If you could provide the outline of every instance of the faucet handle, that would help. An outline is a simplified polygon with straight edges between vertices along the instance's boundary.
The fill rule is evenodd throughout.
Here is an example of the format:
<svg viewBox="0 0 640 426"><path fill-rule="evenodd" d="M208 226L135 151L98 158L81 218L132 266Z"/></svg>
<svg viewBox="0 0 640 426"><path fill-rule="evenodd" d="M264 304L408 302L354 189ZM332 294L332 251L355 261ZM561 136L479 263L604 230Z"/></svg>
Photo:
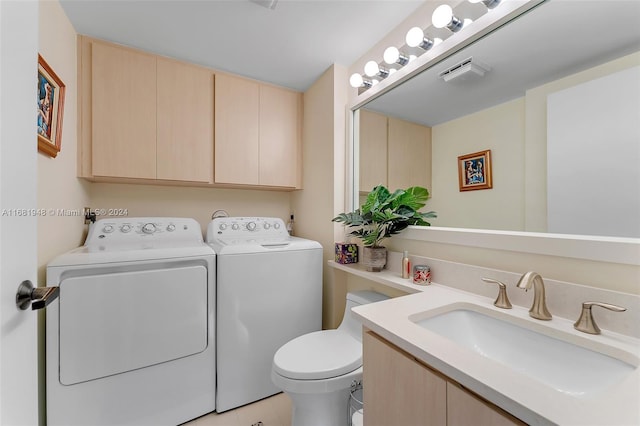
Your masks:
<svg viewBox="0 0 640 426"><path fill-rule="evenodd" d="M499 281L489 278L482 277L482 281L489 283L498 284L499 288L499 292L497 297L494 303L495 306L504 309L511 309L512 307L507 295L506 285Z"/></svg>
<svg viewBox="0 0 640 426"><path fill-rule="evenodd" d="M617 312L621 312L626 311L626 308L611 304L600 302L584 302L582 305L582 310L579 318L574 324L574 328L582 332L593 334L600 334L601 332L594 319L592 313L592 306L598 306Z"/></svg>

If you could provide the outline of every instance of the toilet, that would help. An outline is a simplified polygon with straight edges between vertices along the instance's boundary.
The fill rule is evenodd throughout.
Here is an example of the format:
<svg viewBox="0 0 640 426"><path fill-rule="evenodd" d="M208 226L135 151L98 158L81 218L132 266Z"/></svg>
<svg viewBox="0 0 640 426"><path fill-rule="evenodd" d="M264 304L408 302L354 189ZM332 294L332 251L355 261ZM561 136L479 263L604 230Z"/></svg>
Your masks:
<svg viewBox="0 0 640 426"><path fill-rule="evenodd" d="M271 377L274 384L288 394L292 401L292 426L345 426L349 424L348 407L351 384L362 379L362 324L351 315L351 308L361 305L389 299L385 295L371 291L347 292L345 312L341 323L336 330L325 330L309 333L296 338L283 345L274 355Z"/></svg>

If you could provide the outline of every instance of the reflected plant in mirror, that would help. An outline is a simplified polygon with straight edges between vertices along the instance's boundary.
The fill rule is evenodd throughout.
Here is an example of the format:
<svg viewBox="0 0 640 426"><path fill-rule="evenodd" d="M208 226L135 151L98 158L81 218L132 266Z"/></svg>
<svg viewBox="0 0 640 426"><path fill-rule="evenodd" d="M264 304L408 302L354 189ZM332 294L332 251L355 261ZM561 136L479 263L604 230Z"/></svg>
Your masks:
<svg viewBox="0 0 640 426"><path fill-rule="evenodd" d="M366 200L361 207L352 212L342 213L335 217L331 221L342 223L349 228L355 228L348 235L360 238L365 248L363 262L369 271L380 271L386 263L386 249L381 245L383 240L406 229L409 225L430 226L426 219L438 217L434 211L420 212L429 198L429 192L426 188L417 186L404 189L399 189L391 193L385 186L379 185L374 188L367 196Z"/></svg>

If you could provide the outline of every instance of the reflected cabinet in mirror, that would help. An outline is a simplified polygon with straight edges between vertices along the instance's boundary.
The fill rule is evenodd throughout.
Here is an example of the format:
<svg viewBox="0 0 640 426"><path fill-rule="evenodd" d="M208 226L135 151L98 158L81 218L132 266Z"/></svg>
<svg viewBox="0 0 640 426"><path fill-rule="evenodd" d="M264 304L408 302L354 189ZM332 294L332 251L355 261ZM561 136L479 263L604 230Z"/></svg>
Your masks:
<svg viewBox="0 0 640 426"><path fill-rule="evenodd" d="M615 0L591 1L548 0L366 104L354 115L359 147L359 192L365 193L378 183L386 184L390 190L416 185L427 186L432 196L426 208L439 212L433 226L640 238L640 62L640 2ZM461 191L458 177L458 157L486 150L491 151L493 185L490 189ZM467 71L446 82L439 74L469 61L485 69L484 75Z"/></svg>

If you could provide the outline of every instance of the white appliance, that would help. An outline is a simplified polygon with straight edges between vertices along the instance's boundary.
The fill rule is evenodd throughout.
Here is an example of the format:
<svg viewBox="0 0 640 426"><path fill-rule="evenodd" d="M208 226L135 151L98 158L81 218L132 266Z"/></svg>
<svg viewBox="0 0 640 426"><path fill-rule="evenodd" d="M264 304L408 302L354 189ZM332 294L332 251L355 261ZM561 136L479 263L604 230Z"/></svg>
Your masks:
<svg viewBox="0 0 640 426"><path fill-rule="evenodd" d="M176 425L215 410L215 252L203 240L201 227L194 219L149 217L101 219L91 226L84 246L56 258L47 267L47 286L59 286L60 296L47 307L46 334L47 422L48 426L63 425Z"/></svg>
<svg viewBox="0 0 640 426"><path fill-rule="evenodd" d="M322 247L318 242L289 236L283 221L278 218L244 217L220 217L210 221L207 232L207 241L217 253L217 319L216 344L217 392L216 411L221 412L255 401L280 392L270 378L273 357L278 348L295 337L321 329L322 285Z"/></svg>

